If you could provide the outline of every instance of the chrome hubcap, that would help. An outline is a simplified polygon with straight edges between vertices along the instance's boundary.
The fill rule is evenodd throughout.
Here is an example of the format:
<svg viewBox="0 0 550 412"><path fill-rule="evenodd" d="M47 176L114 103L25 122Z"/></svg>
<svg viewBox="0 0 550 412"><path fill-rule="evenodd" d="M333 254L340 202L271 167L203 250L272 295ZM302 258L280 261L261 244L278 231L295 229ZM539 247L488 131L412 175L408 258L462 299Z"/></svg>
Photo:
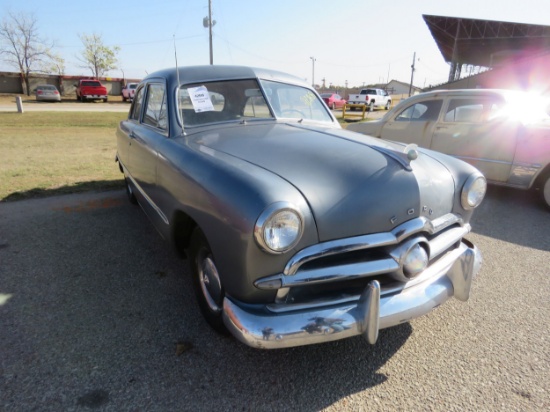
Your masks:
<svg viewBox="0 0 550 412"><path fill-rule="evenodd" d="M221 306L222 290L218 272L211 255L199 257L199 279L202 292L208 306L210 310L217 313L221 311Z"/></svg>

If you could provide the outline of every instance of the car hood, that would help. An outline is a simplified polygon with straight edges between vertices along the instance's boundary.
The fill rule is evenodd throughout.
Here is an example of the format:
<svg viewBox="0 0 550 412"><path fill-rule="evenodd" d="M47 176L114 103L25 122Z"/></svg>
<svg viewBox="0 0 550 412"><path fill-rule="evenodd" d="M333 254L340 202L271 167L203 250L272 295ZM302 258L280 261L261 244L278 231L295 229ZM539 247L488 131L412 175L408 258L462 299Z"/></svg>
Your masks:
<svg viewBox="0 0 550 412"><path fill-rule="evenodd" d="M454 197L454 181L448 170L436 160L423 153L409 165L402 146L338 129L325 129L306 126L276 123L278 124L251 124L239 127L228 127L194 135L195 143L233 156L270 171L294 185L304 196L314 215L321 241L365 234L389 231L406 220L423 215L431 219L451 211Z"/></svg>

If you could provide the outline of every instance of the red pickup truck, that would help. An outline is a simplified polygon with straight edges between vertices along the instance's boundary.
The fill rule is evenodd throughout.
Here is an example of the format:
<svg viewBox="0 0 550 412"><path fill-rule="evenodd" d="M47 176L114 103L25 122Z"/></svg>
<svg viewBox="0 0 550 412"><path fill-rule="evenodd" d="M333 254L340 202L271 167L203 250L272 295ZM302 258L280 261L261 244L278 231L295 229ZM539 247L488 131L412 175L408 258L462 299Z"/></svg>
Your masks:
<svg viewBox="0 0 550 412"><path fill-rule="evenodd" d="M80 79L79 82L75 84L76 92L76 97L77 101L99 100L108 101L108 95L106 87L102 85L100 81L93 79Z"/></svg>

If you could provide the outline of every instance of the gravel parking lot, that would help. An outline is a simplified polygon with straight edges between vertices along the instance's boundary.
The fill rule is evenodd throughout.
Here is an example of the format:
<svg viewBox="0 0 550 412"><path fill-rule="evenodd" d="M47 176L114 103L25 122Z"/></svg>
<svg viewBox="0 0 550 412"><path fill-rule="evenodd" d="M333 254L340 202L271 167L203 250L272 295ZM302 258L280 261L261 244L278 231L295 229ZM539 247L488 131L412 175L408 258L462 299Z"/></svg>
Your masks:
<svg viewBox="0 0 550 412"><path fill-rule="evenodd" d="M371 347L361 338L287 350L259 351L212 332L202 319L195 304L185 262L176 258L139 209L129 204L121 191L64 196L0 204L0 411L65 411L94 410L117 411L243 410L358 411L424 411L474 410L495 411L540 411L550 409L549 345L550 291L550 221L548 212L537 204L528 193L491 187L487 198L475 216L470 237L484 253L484 265L467 303L452 301L423 318L381 332L379 342Z"/></svg>

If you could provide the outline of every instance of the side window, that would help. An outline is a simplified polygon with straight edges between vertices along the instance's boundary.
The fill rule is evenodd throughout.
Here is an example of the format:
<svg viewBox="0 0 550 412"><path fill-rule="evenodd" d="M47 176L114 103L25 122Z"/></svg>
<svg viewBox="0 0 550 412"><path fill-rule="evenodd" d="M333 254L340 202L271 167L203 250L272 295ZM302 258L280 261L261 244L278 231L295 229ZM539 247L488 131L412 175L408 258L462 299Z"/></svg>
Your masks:
<svg viewBox="0 0 550 412"><path fill-rule="evenodd" d="M139 121L139 120L141 109L143 102L143 96L145 88L146 87L142 87L136 92L135 97L132 106L130 115L130 119L136 120Z"/></svg>
<svg viewBox="0 0 550 412"><path fill-rule="evenodd" d="M435 121L439 116L442 104L442 100L427 100L410 106L404 110L396 117L395 121Z"/></svg>
<svg viewBox="0 0 550 412"><path fill-rule="evenodd" d="M459 122L468 123L481 121L485 106L489 109L492 105L488 100L476 98L463 98L459 99L454 99L450 100L449 104L444 117L444 122Z"/></svg>
<svg viewBox="0 0 550 412"><path fill-rule="evenodd" d="M147 86L147 100L143 122L143 123L165 131L168 129L166 99L165 88L163 84L158 83L154 83Z"/></svg>

